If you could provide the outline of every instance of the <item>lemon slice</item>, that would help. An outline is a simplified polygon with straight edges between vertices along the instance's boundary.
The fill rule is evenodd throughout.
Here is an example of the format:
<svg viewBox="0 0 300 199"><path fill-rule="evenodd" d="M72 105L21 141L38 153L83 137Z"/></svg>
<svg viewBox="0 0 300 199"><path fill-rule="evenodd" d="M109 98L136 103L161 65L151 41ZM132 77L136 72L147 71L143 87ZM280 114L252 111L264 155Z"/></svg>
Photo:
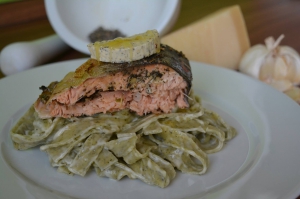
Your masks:
<svg viewBox="0 0 300 199"><path fill-rule="evenodd" d="M155 30L150 30L143 33L134 35L130 37L126 37L122 38L120 37L113 40L102 41L89 44L88 48L91 54L91 58L104 62L120 63L133 61L138 60L156 53L160 52L160 44L159 33Z"/></svg>

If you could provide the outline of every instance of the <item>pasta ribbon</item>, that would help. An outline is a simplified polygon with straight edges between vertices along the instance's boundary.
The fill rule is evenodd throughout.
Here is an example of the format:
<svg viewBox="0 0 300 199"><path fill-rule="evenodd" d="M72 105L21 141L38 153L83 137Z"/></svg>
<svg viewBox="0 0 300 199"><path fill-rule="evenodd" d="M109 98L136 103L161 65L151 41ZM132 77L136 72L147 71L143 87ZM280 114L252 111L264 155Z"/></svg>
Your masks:
<svg viewBox="0 0 300 199"><path fill-rule="evenodd" d="M19 150L25 150L37 146L48 155L50 163L53 167L57 167L57 171L71 175L85 176L90 170L95 170L98 176L119 180L126 176L132 179L138 179L148 184L163 188L169 185L176 175L176 169L185 173L200 175L206 173L209 168L209 154L218 152L224 147L224 143L235 137L237 133L235 129L227 124L219 115L203 108L199 97L191 93L189 97L190 108L186 109L178 109L171 113L161 114L150 114L142 117L125 110L107 114L97 114L91 117L84 117L64 119L65 118L40 119L32 106L16 124L12 129L10 134L15 148Z"/></svg>

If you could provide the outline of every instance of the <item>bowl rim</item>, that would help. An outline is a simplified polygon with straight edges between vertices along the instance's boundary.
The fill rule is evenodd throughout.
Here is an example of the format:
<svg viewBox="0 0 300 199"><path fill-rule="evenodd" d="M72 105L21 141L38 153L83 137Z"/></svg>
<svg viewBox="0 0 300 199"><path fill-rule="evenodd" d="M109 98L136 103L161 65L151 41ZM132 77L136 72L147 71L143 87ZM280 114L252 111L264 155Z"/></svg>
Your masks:
<svg viewBox="0 0 300 199"><path fill-rule="evenodd" d="M76 50L81 52L85 54L90 54L87 47L87 43L84 41L75 36L64 24L62 20L60 20L60 15L57 8L57 3L61 0L44 0L46 11L46 13L52 27L62 40L70 46ZM166 1L166 5L170 11L167 14L160 22L159 26L155 28L159 33L161 37L167 33L168 33L175 23L179 15L181 4L181 0L164 0Z"/></svg>

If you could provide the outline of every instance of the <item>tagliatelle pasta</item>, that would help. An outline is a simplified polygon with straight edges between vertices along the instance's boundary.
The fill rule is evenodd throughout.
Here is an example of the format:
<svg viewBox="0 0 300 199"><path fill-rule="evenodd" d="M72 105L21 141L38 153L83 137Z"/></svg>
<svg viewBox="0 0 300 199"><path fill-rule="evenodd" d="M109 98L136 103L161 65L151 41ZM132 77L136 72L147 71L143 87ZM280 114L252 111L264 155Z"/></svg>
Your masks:
<svg viewBox="0 0 300 199"><path fill-rule="evenodd" d="M208 168L208 154L217 152L222 149L225 142L233 138L236 134L236 130L227 124L215 113L207 110L201 106L200 98L191 93L189 101L190 107L186 109L179 109L175 112L163 114L152 114L145 116L139 116L126 110L108 114L97 114L91 117L43 119L39 118L32 106L11 130L11 136L15 149L24 150L37 146L49 156L50 164L60 172L84 176L91 170L95 170L98 175L112 179L119 180L126 176L133 179L139 179L150 185L155 185L162 188L167 187L176 174L175 169L191 174L204 174Z"/></svg>

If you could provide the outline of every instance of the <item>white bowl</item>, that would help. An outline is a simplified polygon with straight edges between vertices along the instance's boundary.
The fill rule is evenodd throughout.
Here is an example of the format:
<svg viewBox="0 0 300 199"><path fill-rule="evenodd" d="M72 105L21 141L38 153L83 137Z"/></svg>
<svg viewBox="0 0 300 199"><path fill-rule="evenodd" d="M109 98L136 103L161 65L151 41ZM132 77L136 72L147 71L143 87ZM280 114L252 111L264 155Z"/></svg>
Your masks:
<svg viewBox="0 0 300 199"><path fill-rule="evenodd" d="M177 19L179 13L181 2L180 0L45 0L45 4L48 17L52 26L56 32L68 45L81 52L89 54L87 44L91 42L88 35L100 27L108 29L117 29L128 36L144 32L151 29L156 29L160 34L162 36L168 32L172 27Z"/></svg>

